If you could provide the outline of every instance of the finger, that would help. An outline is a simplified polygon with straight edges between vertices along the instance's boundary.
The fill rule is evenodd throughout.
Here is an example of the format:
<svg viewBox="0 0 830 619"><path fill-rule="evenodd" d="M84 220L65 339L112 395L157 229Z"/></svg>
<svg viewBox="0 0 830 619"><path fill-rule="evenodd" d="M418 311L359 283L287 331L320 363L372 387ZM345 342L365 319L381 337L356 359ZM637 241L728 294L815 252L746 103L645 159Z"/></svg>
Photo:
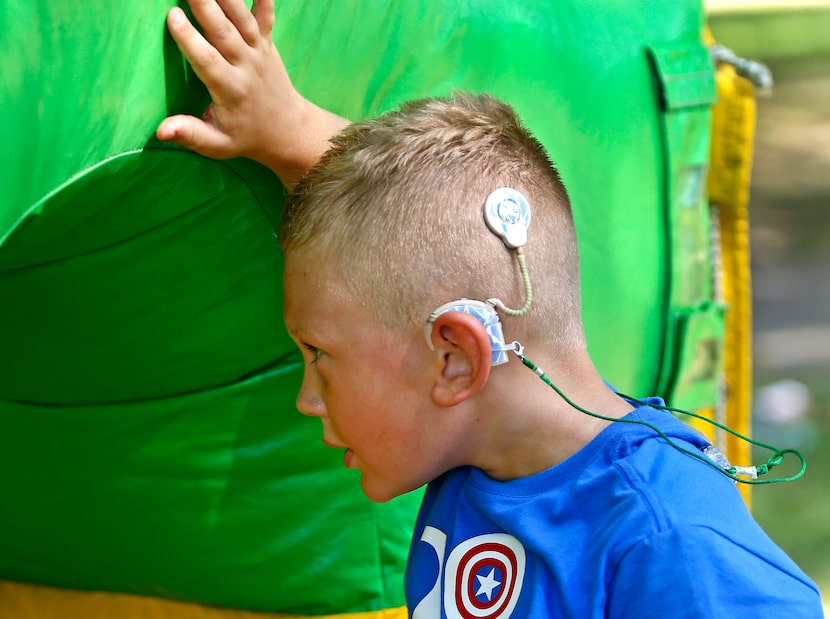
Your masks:
<svg viewBox="0 0 830 619"><path fill-rule="evenodd" d="M245 42L252 47L257 45L261 37L258 24L251 11L243 0L217 0L226 17L234 26Z"/></svg>
<svg viewBox="0 0 830 619"><path fill-rule="evenodd" d="M275 21L274 4L273 0L254 0L252 13L259 28L260 36L271 39L273 29Z"/></svg>
<svg viewBox="0 0 830 619"><path fill-rule="evenodd" d="M223 57L199 32L187 18L181 8L175 7L168 12L168 28L179 49L191 65L199 78L209 87L215 81L213 76L218 76L227 65Z"/></svg>
<svg viewBox="0 0 830 619"><path fill-rule="evenodd" d="M231 139L215 126L192 116L182 115L176 115L164 119L157 129L156 134L160 140L172 142L188 148L198 153L211 158L220 159L231 157L236 154L231 151Z"/></svg>
<svg viewBox="0 0 830 619"><path fill-rule="evenodd" d="M163 141L174 141L179 143L183 140L182 136L185 132L186 125L192 120L198 120L194 117L186 115L175 115L166 118L162 121L156 131L156 136Z"/></svg>
<svg viewBox="0 0 830 619"><path fill-rule="evenodd" d="M202 28L205 37L225 59L233 63L243 54L247 45L234 22L229 19L222 7L216 0L189 0L189 4L194 16Z"/></svg>

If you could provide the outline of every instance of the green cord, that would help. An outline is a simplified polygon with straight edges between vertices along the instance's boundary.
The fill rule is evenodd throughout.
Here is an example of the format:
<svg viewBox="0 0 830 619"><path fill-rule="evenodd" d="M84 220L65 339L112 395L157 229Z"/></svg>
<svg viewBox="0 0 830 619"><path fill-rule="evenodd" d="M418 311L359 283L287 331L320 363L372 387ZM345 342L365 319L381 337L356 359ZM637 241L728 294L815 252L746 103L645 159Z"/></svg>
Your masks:
<svg viewBox="0 0 830 619"><path fill-rule="evenodd" d="M749 443L769 450L775 453L764 464L756 467L756 475L766 475L773 468L782 463L786 454L794 454L801 462L800 470L793 476L765 479L749 479L739 476L739 468L734 466L727 468L720 467L703 454L682 447L673 442L669 437L658 428L647 422L638 420L613 418L598 414L581 407L569 399L548 377L537 365L525 357L520 347L515 352L524 365L530 369L559 395L570 406L585 414L605 421L629 423L645 426L654 431L671 446L681 452L699 460L737 482L753 485L787 482L799 479L806 470L806 459L798 450L792 449L780 450L770 445L754 440L739 433L716 421L692 412L676 408L646 403L618 392L614 392L619 396L641 406L649 406L656 409L685 414L710 423Z"/></svg>

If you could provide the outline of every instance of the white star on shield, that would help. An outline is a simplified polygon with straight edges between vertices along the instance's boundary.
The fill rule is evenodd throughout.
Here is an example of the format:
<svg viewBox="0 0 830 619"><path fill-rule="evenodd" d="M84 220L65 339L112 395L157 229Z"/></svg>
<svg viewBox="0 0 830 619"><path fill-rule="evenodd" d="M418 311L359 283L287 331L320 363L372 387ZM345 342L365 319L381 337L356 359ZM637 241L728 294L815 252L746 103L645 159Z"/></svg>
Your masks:
<svg viewBox="0 0 830 619"><path fill-rule="evenodd" d="M488 603L492 598L492 593L495 588L499 587L502 583L495 578L495 568L491 568L489 574L485 577L480 575L476 575L479 584L479 588L475 595L477 597L482 594L486 595Z"/></svg>

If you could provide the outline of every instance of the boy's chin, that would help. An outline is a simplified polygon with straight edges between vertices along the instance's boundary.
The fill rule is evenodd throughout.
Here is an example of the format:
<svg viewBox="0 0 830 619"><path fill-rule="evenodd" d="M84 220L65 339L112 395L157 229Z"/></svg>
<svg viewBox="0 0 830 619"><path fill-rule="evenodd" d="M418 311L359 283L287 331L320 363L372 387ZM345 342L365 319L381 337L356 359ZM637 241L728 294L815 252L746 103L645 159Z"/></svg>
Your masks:
<svg viewBox="0 0 830 619"><path fill-rule="evenodd" d="M374 488L363 483L361 484L364 495L373 502L378 503L385 503L390 501L400 495L402 493L396 493L383 489Z"/></svg>
<svg viewBox="0 0 830 619"><path fill-rule="evenodd" d="M370 500L376 503L386 503L417 488L393 488L385 484L379 484L368 481L364 474L361 478L361 487L365 496Z"/></svg>

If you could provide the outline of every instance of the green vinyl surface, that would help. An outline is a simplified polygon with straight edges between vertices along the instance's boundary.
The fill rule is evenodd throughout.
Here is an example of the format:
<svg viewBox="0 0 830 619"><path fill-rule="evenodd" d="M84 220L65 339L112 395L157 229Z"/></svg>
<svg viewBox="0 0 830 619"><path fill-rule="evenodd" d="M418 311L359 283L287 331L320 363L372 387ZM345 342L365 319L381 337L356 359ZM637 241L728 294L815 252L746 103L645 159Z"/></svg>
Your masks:
<svg viewBox="0 0 830 619"><path fill-rule="evenodd" d="M164 30L169 1L0 2L0 105L7 135L0 143L0 566L0 577L81 589L131 592L231 607L312 614L360 611L401 605L403 568L419 492L380 506L363 498L354 472L343 469L340 454L321 446L319 424L295 412L300 362L281 322L280 251L273 233L285 192L270 172L247 161L216 162L154 140L158 121L173 112L201 113L209 98ZM297 88L315 102L351 119L377 114L411 98L447 94L455 88L489 92L512 103L559 167L574 202L583 268L583 297L590 352L606 379L622 390L639 395L671 390L694 348L672 317L692 315L711 301L708 219L700 187L706 171L710 67L701 53L702 5L698 1L623 0L542 2L509 0L426 2L277 0L275 39Z"/></svg>

